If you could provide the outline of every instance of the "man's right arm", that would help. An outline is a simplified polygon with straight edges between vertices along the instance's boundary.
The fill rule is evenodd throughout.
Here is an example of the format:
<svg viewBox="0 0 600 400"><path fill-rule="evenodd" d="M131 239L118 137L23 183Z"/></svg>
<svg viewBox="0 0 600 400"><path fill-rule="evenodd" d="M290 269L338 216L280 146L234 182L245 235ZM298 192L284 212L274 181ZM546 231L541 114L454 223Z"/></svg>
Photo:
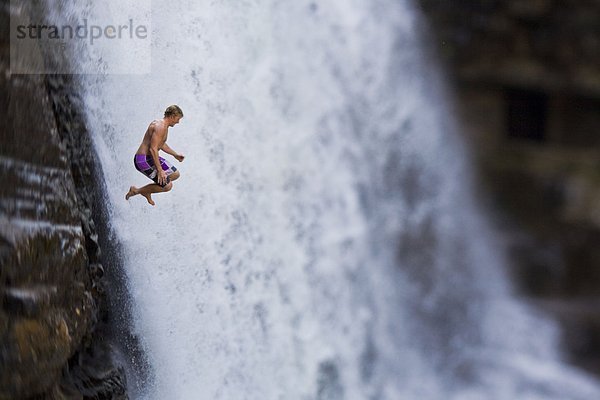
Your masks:
<svg viewBox="0 0 600 400"><path fill-rule="evenodd" d="M162 185L166 184L166 174L162 169L158 153L159 147L162 144L166 131L165 129L157 128L156 126L152 126L151 138L150 145L150 153L157 169L158 179L158 184Z"/></svg>

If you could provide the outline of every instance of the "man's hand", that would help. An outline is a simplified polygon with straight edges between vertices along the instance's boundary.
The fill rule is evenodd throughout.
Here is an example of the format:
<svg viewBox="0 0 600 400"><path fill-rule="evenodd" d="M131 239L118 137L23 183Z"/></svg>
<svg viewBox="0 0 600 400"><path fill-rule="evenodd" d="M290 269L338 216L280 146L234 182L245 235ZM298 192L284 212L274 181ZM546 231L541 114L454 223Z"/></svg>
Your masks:
<svg viewBox="0 0 600 400"><path fill-rule="evenodd" d="M184 162L183 161L185 157L183 154L178 154L176 155L173 156L180 162Z"/></svg>
<svg viewBox="0 0 600 400"><path fill-rule="evenodd" d="M164 170L161 170L163 169L159 167L158 170L158 184L161 185L166 185L167 181L167 176Z"/></svg>

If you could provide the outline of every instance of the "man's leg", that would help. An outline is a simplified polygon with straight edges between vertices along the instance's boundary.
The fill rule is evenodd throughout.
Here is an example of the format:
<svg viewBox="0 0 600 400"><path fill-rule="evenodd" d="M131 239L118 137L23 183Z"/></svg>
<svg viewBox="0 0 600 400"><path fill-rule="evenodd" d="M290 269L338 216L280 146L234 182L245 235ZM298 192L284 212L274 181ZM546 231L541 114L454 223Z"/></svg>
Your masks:
<svg viewBox="0 0 600 400"><path fill-rule="evenodd" d="M155 183L151 183L141 188L136 188L135 186L131 186L129 191L126 196L126 200L127 199L132 196L139 194L147 198L148 203L152 205L156 205L155 204L151 197L152 194L155 193L167 192L171 190L173 185L171 181L168 184L163 187Z"/></svg>

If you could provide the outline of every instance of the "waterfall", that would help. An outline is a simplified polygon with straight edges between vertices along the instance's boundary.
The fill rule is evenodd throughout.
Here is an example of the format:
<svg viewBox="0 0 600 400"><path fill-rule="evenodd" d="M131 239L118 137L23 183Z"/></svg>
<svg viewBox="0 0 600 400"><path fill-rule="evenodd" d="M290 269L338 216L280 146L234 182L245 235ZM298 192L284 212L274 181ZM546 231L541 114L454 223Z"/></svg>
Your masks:
<svg viewBox="0 0 600 400"><path fill-rule="evenodd" d="M501 247L472 188L471 164L438 69L426 53L419 13L408 0L249 1L151 1L151 73L81 75L87 119L104 172L114 238L122 243L135 316L134 326L154 372L136 395L139 399L522 399L598 399L600 390L594 381L562 360L557 327L512 292ZM187 156L182 164L173 161L182 173L171 192L155 195L156 207L150 207L140 195L124 201L128 187L150 182L133 168L132 159L147 126L171 104L179 104L185 115L180 124L170 129L168 144ZM113 2L64 4L57 18L102 18L119 22L136 8L110 8ZM110 43L104 49L110 62L131 56ZM73 62L86 70L98 67L80 52ZM140 71L149 67L140 57Z"/></svg>

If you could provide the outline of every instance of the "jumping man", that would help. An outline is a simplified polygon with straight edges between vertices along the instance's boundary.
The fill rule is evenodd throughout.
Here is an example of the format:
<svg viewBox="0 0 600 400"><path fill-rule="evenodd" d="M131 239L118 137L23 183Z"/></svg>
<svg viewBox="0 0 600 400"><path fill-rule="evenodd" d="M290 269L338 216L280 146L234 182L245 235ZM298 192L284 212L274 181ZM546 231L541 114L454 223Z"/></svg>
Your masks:
<svg viewBox="0 0 600 400"><path fill-rule="evenodd" d="M155 204L151 196L154 193L166 192L171 190L173 185L172 181L176 180L180 175L179 171L168 161L158 155L158 151L162 150L176 158L179 162L183 162L184 155L177 153L167 145L168 128L177 125L183 116L182 110L176 105L171 105L164 111L164 118L152 121L145 133L143 140L134 157L134 165L136 169L155 182L140 188L131 186L125 197L127 201L131 197L139 194L143 196L147 199L148 203L154 206ZM160 168L155 167L160 164Z"/></svg>

